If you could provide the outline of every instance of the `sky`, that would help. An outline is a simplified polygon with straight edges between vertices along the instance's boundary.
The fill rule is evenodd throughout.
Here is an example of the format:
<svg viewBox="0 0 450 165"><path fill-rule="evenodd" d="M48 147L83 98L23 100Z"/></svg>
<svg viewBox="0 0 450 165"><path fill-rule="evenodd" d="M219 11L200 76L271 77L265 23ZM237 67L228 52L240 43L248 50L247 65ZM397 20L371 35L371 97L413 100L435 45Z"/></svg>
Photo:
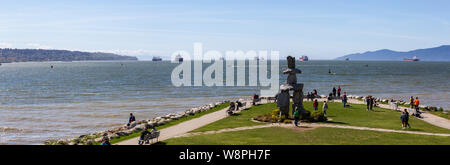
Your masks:
<svg viewBox="0 0 450 165"><path fill-rule="evenodd" d="M215 1L129 0L125 1L103 0L87 1L83 0L63 1L44 0L40 1L2 0L0 4L0 48L26 48L59 49L108 52L136 56L141 60L150 60L153 56L170 57L175 51L182 50L193 52L193 44L197 42L203 44L204 51L215 50L222 52L239 50L246 51L275 50L280 52L281 58L291 55L296 56L307 55L312 59L331 59L348 54L385 49L404 51L450 44L450 0L396 0L356 0L274 1L257 0L251 1L237 0Z"/></svg>

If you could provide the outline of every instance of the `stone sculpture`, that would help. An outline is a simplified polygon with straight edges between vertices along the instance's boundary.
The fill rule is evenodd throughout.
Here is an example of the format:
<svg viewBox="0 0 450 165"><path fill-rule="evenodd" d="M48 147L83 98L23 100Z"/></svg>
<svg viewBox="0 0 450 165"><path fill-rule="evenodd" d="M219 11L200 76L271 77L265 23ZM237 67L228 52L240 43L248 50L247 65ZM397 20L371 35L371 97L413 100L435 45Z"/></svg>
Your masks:
<svg viewBox="0 0 450 165"><path fill-rule="evenodd" d="M280 109L280 115L285 117L286 118L290 117L289 116L289 110L290 96L289 91L292 90L293 92L293 102L292 111L298 110L303 111L304 111L303 104L303 84L298 84L296 74L301 74L301 70L295 68L295 58L291 56L288 56L287 59L288 64L288 68L283 70L283 74L288 74L288 77L286 82L287 83L280 86L280 90L281 92L277 94L277 105Z"/></svg>

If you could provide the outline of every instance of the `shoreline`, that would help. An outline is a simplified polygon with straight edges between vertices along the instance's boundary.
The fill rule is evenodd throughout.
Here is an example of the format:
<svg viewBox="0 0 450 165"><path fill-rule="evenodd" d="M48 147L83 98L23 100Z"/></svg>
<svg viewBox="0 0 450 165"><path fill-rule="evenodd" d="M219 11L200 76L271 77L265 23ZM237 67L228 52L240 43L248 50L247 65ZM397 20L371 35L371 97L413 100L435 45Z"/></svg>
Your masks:
<svg viewBox="0 0 450 165"><path fill-rule="evenodd" d="M229 100L225 100L214 103L206 104L198 107L190 108L182 112L173 113L169 113L164 115L156 116L150 119L137 121L131 123L129 127L125 124L119 127L115 127L102 131L95 132L91 133L83 134L78 137L67 138L51 139L44 141L44 145L92 145L98 143L102 141L104 134L110 139L117 139L121 137L125 137L130 135L134 133L138 133L143 130L147 126L162 126L172 121L180 119L184 117L201 113L207 111L216 107L223 104L231 102ZM399 108L403 108L403 106L407 106L410 104L402 100L397 100L381 98L374 98L380 108L380 104L388 105L391 103L397 103ZM359 102L363 101L364 97L356 95L348 95L349 103L354 104L362 104ZM246 102L251 101L251 96L244 96L237 99L241 102ZM424 105L420 105L421 111L430 111L428 109L433 106ZM313 99L320 99L322 100L328 97L325 95L320 95ZM261 97L261 100L266 100L270 101L274 97ZM449 113L445 109L443 113ZM330 101L341 100L339 99L334 99ZM439 117L439 116L433 114L429 114L434 116ZM308 100L304 98L304 101L308 101Z"/></svg>

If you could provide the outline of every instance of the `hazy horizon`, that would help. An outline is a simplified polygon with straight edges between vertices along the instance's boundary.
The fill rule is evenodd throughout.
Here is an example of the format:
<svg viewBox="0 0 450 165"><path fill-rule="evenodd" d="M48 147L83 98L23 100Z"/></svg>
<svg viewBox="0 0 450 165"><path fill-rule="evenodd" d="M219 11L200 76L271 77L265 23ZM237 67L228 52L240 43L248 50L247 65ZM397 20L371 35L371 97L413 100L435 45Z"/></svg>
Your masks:
<svg viewBox="0 0 450 165"><path fill-rule="evenodd" d="M135 56L142 60L149 60L154 56L160 56L166 60L172 53L178 50L193 51L193 43L202 42L204 51L215 50L222 52L233 50L280 50L280 57L308 55L312 60L329 60L349 54L384 49L404 51L450 45L450 13L448 9L450 2L441 0L432 2L423 0L403 1L357 1L353 0L343 1L236 1L217 2L201 1L139 1L89 1L65 2L46 0L37 2L36 1L3 1L0 12L0 48L32 48L104 52Z"/></svg>

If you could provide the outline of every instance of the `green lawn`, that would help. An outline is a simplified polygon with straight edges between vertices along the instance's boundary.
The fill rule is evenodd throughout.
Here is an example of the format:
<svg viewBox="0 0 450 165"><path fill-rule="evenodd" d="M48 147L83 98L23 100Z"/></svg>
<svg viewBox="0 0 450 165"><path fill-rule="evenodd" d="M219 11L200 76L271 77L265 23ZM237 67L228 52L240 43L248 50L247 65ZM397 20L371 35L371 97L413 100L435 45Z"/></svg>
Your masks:
<svg viewBox="0 0 450 165"><path fill-rule="evenodd" d="M207 111L205 111L192 115L181 118L177 120L174 120L163 125L155 127L159 130L172 126L176 125L182 122L186 121L203 116L204 115L218 111L223 109L229 106L230 103L223 103ZM123 136L119 138L110 140L110 141L112 144L137 137L139 137L141 132L137 132L127 136ZM98 144L100 144L99 142Z"/></svg>
<svg viewBox="0 0 450 165"><path fill-rule="evenodd" d="M366 105L352 104L352 107L343 108L342 103L329 103L328 116L333 120L326 123L333 124L359 126L390 129L401 130L400 113L392 110L378 108L374 108L374 111L366 111ZM256 123L251 121L252 118L260 115L266 114L277 108L275 103L271 103L252 107L248 110L243 111L238 115L225 118L197 129L191 132L200 132L214 130L219 130L225 128L233 128L247 126L260 125L260 123ZM438 133L450 133L450 130L432 125L416 118L411 116L410 121L412 128L410 131L416 131ZM304 107L308 110L312 110L312 102L304 102ZM322 103L319 103L319 107L322 107Z"/></svg>
<svg viewBox="0 0 450 165"><path fill-rule="evenodd" d="M358 130L335 128L328 128L322 127L311 130L307 130L302 132L287 128L275 127L268 128L262 128L249 130L203 135L199 135L188 137L175 138L169 139L157 144L178 145L450 145L450 138L446 137L422 135L395 133L379 132L362 130Z"/></svg>
<svg viewBox="0 0 450 165"><path fill-rule="evenodd" d="M439 116L447 119L450 120L450 113L445 113L441 111L435 111L437 112L433 111L427 111L427 112L437 116Z"/></svg>

